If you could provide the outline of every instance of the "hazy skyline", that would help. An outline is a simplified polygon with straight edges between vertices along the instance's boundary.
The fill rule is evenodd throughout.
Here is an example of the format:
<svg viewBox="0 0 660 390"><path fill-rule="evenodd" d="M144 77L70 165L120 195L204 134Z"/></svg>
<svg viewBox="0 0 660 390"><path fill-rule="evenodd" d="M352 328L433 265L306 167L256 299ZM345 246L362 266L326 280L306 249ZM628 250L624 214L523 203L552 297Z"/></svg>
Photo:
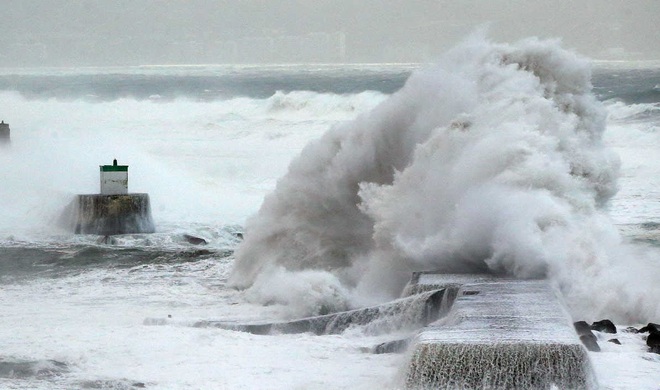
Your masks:
<svg viewBox="0 0 660 390"><path fill-rule="evenodd" d="M472 0L460 1L438 0L364 0L360 1L338 0L237 0L233 1L191 0L0 0L3 18L0 27L0 67L33 66L88 66L166 64L395 62L421 62L430 61L482 24L488 24L491 37L497 40L508 41L530 36L561 38L566 46L596 59L611 59L660 60L660 29L656 20L660 14L660 0L621 1L617 0L556 1L526 0Z"/></svg>

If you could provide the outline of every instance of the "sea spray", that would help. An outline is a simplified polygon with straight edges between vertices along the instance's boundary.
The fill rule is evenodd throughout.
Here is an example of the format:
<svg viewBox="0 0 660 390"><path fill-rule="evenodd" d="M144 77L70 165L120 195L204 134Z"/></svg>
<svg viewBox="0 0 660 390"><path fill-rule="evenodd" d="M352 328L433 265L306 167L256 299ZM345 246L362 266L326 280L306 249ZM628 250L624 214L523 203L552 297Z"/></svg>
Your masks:
<svg viewBox="0 0 660 390"><path fill-rule="evenodd" d="M512 45L492 43L475 36L449 52L438 65L413 74L402 89L368 113L349 123L337 125L304 149L246 227L246 239L237 251L231 282L237 288L250 288L258 280L259 292L247 291L255 299L271 303L277 295L287 296L289 305L301 305L289 296L298 276L310 270L326 273L314 290L345 291L347 304L357 306L393 298L401 292L411 271L436 270L444 272L490 272L524 278L550 277L558 283L573 314L589 317L602 314L624 321L648 319L660 314L656 302L637 303L639 297L659 288L651 281L660 271L633 257L602 208L615 193L620 160L602 142L606 116L604 106L593 96L589 62L564 49L556 41L524 40ZM274 274L280 279L282 267L292 274L289 285L268 283ZM636 284L637 274L646 268L644 284ZM310 308L310 296L296 298ZM598 304L605 294L607 305Z"/></svg>
<svg viewBox="0 0 660 390"><path fill-rule="evenodd" d="M56 225L58 217L77 194L89 194L99 191L99 165L116 158L132 167L130 191L150 193L154 220L160 229L181 223L240 224L257 209L265 193L271 190L277 178L284 173L291 158L313 137L320 135L329 124L354 118L357 112L369 110L387 96L377 91L363 91L348 95L300 91L283 92L259 99L235 96L222 100L198 102L194 95L169 99L95 99L76 90L85 79L73 76L57 81L65 85L58 93L70 92L57 98L32 94L16 86L19 91L0 91L0 106L5 110L4 119L12 124L12 144L0 151L0 164L4 167L0 189L0 236L31 237L67 233ZM111 89L125 84L121 75L104 87ZM94 93L103 93L104 85L95 85ZM0 76L15 81L12 76Z"/></svg>
<svg viewBox="0 0 660 390"><path fill-rule="evenodd" d="M582 346L577 344L572 345L545 343L529 344L507 343L478 346L460 342L453 344L422 344L413 352L405 380L408 388L415 389L551 389L555 388L566 389L595 389L593 375L589 369L587 353Z"/></svg>

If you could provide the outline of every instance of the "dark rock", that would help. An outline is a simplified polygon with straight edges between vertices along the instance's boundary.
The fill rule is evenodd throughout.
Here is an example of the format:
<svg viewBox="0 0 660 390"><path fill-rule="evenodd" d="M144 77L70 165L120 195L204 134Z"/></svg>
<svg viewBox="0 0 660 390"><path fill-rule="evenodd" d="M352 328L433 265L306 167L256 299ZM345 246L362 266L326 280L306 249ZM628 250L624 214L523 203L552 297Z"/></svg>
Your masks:
<svg viewBox="0 0 660 390"><path fill-rule="evenodd" d="M188 243L195 245L206 245L207 243L207 241L205 239L198 237L186 234L184 234L183 237Z"/></svg>
<svg viewBox="0 0 660 390"><path fill-rule="evenodd" d="M610 342L614 344L621 345L621 343L618 339L614 338L613 339L609 339L608 342Z"/></svg>
<svg viewBox="0 0 660 390"><path fill-rule="evenodd" d="M373 348L372 353L376 354L393 353L397 353L402 352L406 349L409 344L410 340L406 339L398 340L382 343L378 345Z"/></svg>
<svg viewBox="0 0 660 390"><path fill-rule="evenodd" d="M649 348L650 353L651 352L660 354L660 332L651 332L647 338L646 343Z"/></svg>
<svg viewBox="0 0 660 390"><path fill-rule="evenodd" d="M112 244L112 239L110 235L106 235L98 238L96 242L98 244Z"/></svg>
<svg viewBox="0 0 660 390"><path fill-rule="evenodd" d="M627 327L624 331L624 332L636 334L639 333L639 330L634 327Z"/></svg>
<svg viewBox="0 0 660 390"><path fill-rule="evenodd" d="M593 330L606 333L617 333L617 330L614 324L610 320L606 319L603 320L595 322L591 325L591 330Z"/></svg>
<svg viewBox="0 0 660 390"><path fill-rule="evenodd" d="M242 240L243 238L244 240L244 236L243 233L237 232L233 234L235 235L234 236Z"/></svg>
<svg viewBox="0 0 660 390"><path fill-rule="evenodd" d="M578 335L591 334L592 334L591 329L591 327L587 322L583 321L579 321L574 323L574 326L576 331Z"/></svg>
<svg viewBox="0 0 660 390"><path fill-rule="evenodd" d="M600 352L600 348L597 342L597 340L596 336L592 333L588 334L584 334L579 337L581 341L589 351L596 352Z"/></svg>
<svg viewBox="0 0 660 390"><path fill-rule="evenodd" d="M644 327L639 330L639 333L648 333L646 332L652 333L656 333L660 332L660 325L658 324L652 323L648 323L647 326Z"/></svg>

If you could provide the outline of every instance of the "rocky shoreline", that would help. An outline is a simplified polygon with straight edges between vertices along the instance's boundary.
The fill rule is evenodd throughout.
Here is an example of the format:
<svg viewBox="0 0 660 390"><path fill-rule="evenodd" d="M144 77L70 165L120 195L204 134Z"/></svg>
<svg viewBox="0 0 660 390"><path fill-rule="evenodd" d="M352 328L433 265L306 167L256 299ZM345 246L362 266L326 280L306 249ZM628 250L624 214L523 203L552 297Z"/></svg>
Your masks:
<svg viewBox="0 0 660 390"><path fill-rule="evenodd" d="M618 333L617 328L611 320L605 319L594 322L590 325L585 321L578 321L573 324L577 333L581 341L590 352L600 352L601 349L598 343L598 339L594 331L603 334L610 334L614 335ZM660 354L660 325L653 323L650 323L638 329L631 326L620 331L631 334L638 334L645 341L648 348L648 352ZM613 337L606 340L615 344L621 345L621 341L617 338Z"/></svg>

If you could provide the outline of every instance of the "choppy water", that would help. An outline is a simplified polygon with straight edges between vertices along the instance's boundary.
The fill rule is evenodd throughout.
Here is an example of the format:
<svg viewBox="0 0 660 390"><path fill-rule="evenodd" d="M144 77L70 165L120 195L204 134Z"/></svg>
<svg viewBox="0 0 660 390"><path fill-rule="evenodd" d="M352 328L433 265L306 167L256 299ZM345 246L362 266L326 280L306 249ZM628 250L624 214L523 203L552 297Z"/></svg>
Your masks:
<svg viewBox="0 0 660 390"><path fill-rule="evenodd" d="M42 70L3 70L0 75L0 117L12 126L12 145L0 149L1 178L0 200L0 387L50 389L83 388L240 388L372 388L386 386L401 364L400 355L366 355L361 349L390 339L386 336L343 335L335 336L288 335L268 338L217 329L194 329L186 325L196 320L233 319L274 319L299 315L298 308L258 305L254 296L227 287L240 232L295 157L309 141L319 138L329 127L348 121L376 106L403 85L414 66L375 65L367 67L267 67L263 68L187 67ZM598 68L594 71L594 91L610 113L605 140L622 158L619 191L607 208L623 235L657 247L660 240L660 134L660 69ZM118 236L105 243L95 236L75 236L54 224L72 194L95 191L98 185L97 166L116 158L130 165L130 190L150 193L157 234ZM179 326L145 326L144 318L169 316L181 321ZM203 237L209 244L195 247L183 238L184 233Z"/></svg>

